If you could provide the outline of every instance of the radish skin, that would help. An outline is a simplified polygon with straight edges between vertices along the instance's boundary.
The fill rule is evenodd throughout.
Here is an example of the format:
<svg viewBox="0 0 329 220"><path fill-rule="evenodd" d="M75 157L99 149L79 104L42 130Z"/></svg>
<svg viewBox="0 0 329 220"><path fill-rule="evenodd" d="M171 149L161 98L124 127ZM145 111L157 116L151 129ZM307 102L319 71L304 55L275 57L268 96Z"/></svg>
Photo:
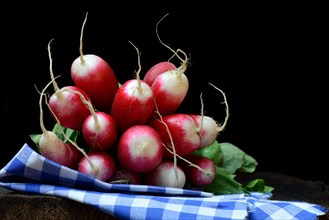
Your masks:
<svg viewBox="0 0 329 220"><path fill-rule="evenodd" d="M89 146L94 150L108 150L113 147L116 142L117 136L117 127L115 122L112 116L107 113L99 111L96 112L91 102L85 99L83 95L76 91L69 91L80 95L81 100L88 108L90 112L90 115L86 117L82 125L81 132L84 139Z"/></svg>
<svg viewBox="0 0 329 220"><path fill-rule="evenodd" d="M204 186L210 184L215 179L216 173L216 166L213 161L206 157L201 156L192 154L189 155L184 158L189 161L191 163L195 165L196 166L192 166L188 164L184 163L179 163L180 167L182 168L186 176L186 181L191 184L197 186Z"/></svg>
<svg viewBox="0 0 329 220"><path fill-rule="evenodd" d="M158 166L150 171L143 174L143 179L145 184L150 185L162 186L167 187L183 188L185 186L186 180L186 176L184 172L179 166L175 165L172 161L168 160L163 160Z"/></svg>
<svg viewBox="0 0 329 220"><path fill-rule="evenodd" d="M181 104L186 96L189 88L189 82L187 77L185 74L187 67L188 63L188 59L187 55L183 51L179 49L175 51L161 41L158 32L158 26L160 22L163 18L157 23L156 32L159 40L161 44L162 44L174 53L174 55L183 63L175 69L171 69L158 75L154 80L151 86L154 93L154 97L158 108L159 113L164 116L174 113L178 108ZM154 112L148 121L150 121L156 118L157 114ZM184 56L184 60L177 54L181 52Z"/></svg>
<svg viewBox="0 0 329 220"><path fill-rule="evenodd" d="M145 82L151 86L152 86L153 83L156 77L160 74L170 70L175 70L176 68L176 66L171 62L167 61L163 61L161 62L160 62L151 67L146 73L143 79Z"/></svg>
<svg viewBox="0 0 329 220"><path fill-rule="evenodd" d="M139 173L146 172L154 168L161 162L163 153L163 148L159 134L151 127L147 125L136 125L127 129L120 137L118 141L117 148L117 157L120 164L127 169Z"/></svg>
<svg viewBox="0 0 329 220"><path fill-rule="evenodd" d="M178 113L169 115L162 117L163 122L159 120L154 120L147 124L156 130L159 134L163 143L164 143L166 147L172 150L171 141L172 140L177 154L181 156L185 156L190 154L196 150L200 147L200 137L197 132L197 127L193 119L190 115L182 113ZM168 151L164 149L163 158L171 158L174 156ZM171 135L171 139L166 127L163 123L165 123L167 126Z"/></svg>
<svg viewBox="0 0 329 220"><path fill-rule="evenodd" d="M209 116L192 114L190 116L192 117L197 127L197 131L199 134L201 140L200 147L200 148L208 146L212 144L217 138L219 134L219 126L217 122L211 117ZM202 124L201 126L201 122L202 120Z"/></svg>
<svg viewBox="0 0 329 220"><path fill-rule="evenodd" d="M51 108L53 117L57 117L61 125L65 127L70 128L74 130L81 130L82 124L85 118L89 115L89 111L85 104L81 100L79 95L69 92L70 90L78 92L83 95L85 99L90 100L89 96L80 88L75 86L65 86L60 89L56 83L52 69L52 61L50 49L51 40L48 44L48 52L50 63L50 72L51 78L55 92L51 96L49 100L49 107Z"/></svg>
<svg viewBox="0 0 329 220"><path fill-rule="evenodd" d="M80 172L91 176L102 181L108 181L114 174L116 170L116 165L114 160L112 156L105 151L94 150L87 153L89 159L85 158L87 157L82 157L79 163L78 170ZM94 166L95 167L91 167L90 162L91 160Z"/></svg>
<svg viewBox="0 0 329 220"><path fill-rule="evenodd" d="M131 126L145 124L152 113L153 113L155 104L153 91L149 85L140 79L139 74L141 69L140 60L140 54L137 48L135 47L137 51L138 57L138 61L139 69L136 74L136 79L132 79L125 82L118 90L114 98L111 108L110 114L114 119L116 123L118 131L121 133L123 132Z"/></svg>
<svg viewBox="0 0 329 220"><path fill-rule="evenodd" d="M107 113L98 111L91 114L86 118L82 126L82 133L83 137L86 142L92 149L97 150L108 150L114 147L117 139L117 129L116 124L112 116Z"/></svg>
<svg viewBox="0 0 329 220"><path fill-rule="evenodd" d="M221 132L225 129L228 120L229 114L229 108L226 97L225 93L221 90L212 84L210 82L209 85L213 86L215 89L221 92L224 98L224 103L226 107L225 112L226 110L226 114L225 119L222 125L221 125L211 117L210 116L206 116L203 114L203 110L204 104L203 106L202 96L200 96L201 100L201 115L191 114L191 116L194 120L198 128L197 131L198 132L201 139L200 149L201 148L211 145L215 140L216 140L220 133Z"/></svg>
<svg viewBox="0 0 329 220"><path fill-rule="evenodd" d="M106 112L110 111L111 104L117 91L119 87L116 75L110 65L102 58L94 54L90 54L84 55L82 50L83 46L82 41L83 31L87 18L88 12L82 26L80 40L80 56L73 61L71 65L71 77L76 86L84 90L89 96L93 104L98 110Z"/></svg>
<svg viewBox="0 0 329 220"><path fill-rule="evenodd" d="M42 90L39 101L40 115L40 125L42 132L39 141L40 154L45 157L57 163L68 167L73 169L77 168L79 160L81 159L82 155L73 145L68 143L64 143L53 131L46 130L43 120L43 116L42 99L47 88L52 82L51 82Z"/></svg>
<svg viewBox="0 0 329 220"><path fill-rule="evenodd" d="M189 86L188 77L184 74L175 72L178 70L170 70L159 75L154 81L151 87L154 93L155 100L157 104L160 114L164 116L174 113L182 103L187 94Z"/></svg>
<svg viewBox="0 0 329 220"><path fill-rule="evenodd" d="M115 95L119 87L117 79L114 72L107 62L99 56L92 54L83 55L83 62L80 61L80 58L76 58L73 62L71 66L71 76L76 86L84 90L89 96L95 106L98 110L108 112L113 101Z"/></svg>

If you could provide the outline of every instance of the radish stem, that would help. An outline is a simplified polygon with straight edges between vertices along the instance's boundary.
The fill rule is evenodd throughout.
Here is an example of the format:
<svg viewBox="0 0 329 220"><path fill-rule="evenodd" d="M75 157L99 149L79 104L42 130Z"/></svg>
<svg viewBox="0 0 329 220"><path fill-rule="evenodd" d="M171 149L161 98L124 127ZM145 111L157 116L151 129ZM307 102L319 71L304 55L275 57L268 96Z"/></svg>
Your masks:
<svg viewBox="0 0 329 220"><path fill-rule="evenodd" d="M201 111L200 115L201 115L200 127L197 128L197 133L200 133L202 131L203 125L204 111L204 105L202 96L202 92L200 95L201 107Z"/></svg>
<svg viewBox="0 0 329 220"><path fill-rule="evenodd" d="M86 99L80 92L72 90L65 88L63 88L62 91L65 91L73 93L79 95L82 102L86 105L90 112L93 116L95 123L95 125L98 129L100 125L99 123L98 116L97 118L96 112L91 102Z"/></svg>
<svg viewBox="0 0 329 220"><path fill-rule="evenodd" d="M224 92L220 89L215 86L211 83L209 81L209 85L213 86L216 90L220 91L223 96L224 100L224 104L226 105L226 109L225 110L226 114L225 119L222 125L220 127L219 125L218 131L221 132L224 130L227 124L227 123L229 116L229 107L228 105L226 96Z"/></svg>
<svg viewBox="0 0 329 220"><path fill-rule="evenodd" d="M159 111L158 112L158 108L156 102L155 103L156 113L157 113L160 119L161 120L157 119L165 126L167 132L170 139L171 144L173 151L168 151L171 152L174 156L174 161L175 173L175 177L178 178L177 164L177 160L176 156L177 156L173 140L169 129L167 124L164 122L162 117ZM161 143L165 146L166 150L167 148L164 143Z"/></svg>
<svg viewBox="0 0 329 220"><path fill-rule="evenodd" d="M185 52L180 49L177 49L177 51L175 51L163 42L160 38L158 31L158 26L161 21L169 14L167 14L159 20L156 25L156 33L157 37L161 44L165 46L167 48L174 53L175 57L176 55L178 59L181 60L182 63L180 67L178 67L175 71L178 75L179 76L183 74L186 70L187 68L188 60L189 60ZM178 52L181 52L184 56L185 59L182 59L178 54Z"/></svg>
<svg viewBox="0 0 329 220"><path fill-rule="evenodd" d="M44 94L46 90L50 85L51 84L52 84L55 79L55 78L53 79L45 86L40 95L39 101L40 115L40 126L43 134L46 135L47 135L47 129L45 127L43 120L43 114L42 101L42 97L46 94Z"/></svg>
<svg viewBox="0 0 329 220"><path fill-rule="evenodd" d="M53 40L54 39L51 39L48 44L48 53L50 62L49 69L50 69L51 81L52 81L55 92L60 90L59 89L59 88L55 80L54 81L54 76L52 68L52 59L50 49L50 45ZM59 95L60 97L60 94Z"/></svg>
<svg viewBox="0 0 329 220"><path fill-rule="evenodd" d="M67 141L68 141L78 150L85 156L88 161L91 167L95 174L97 174L99 171L92 161L91 161L89 157L84 150L85 149L80 148L77 144L70 139L69 139L65 133L62 128L60 128L61 132ZM50 107L47 101L46 103L49 109L54 116L55 119L59 125L60 125L60 124L59 120Z"/></svg>
<svg viewBox="0 0 329 220"><path fill-rule="evenodd" d="M191 166L196 168L201 171L207 175L211 175L211 173L206 170L201 168L201 167L194 164L188 160L183 157L182 157L177 154L176 156L180 159L184 161L190 165ZM173 151L172 151L167 147L163 144L164 146L169 152L173 154Z"/></svg>
<svg viewBox="0 0 329 220"><path fill-rule="evenodd" d="M136 73L136 77L138 84L137 89L140 93L142 89L140 78L140 74L139 76L141 70L141 66L140 59L141 53L138 49L133 43L129 41L130 44L132 44L132 46L136 49L138 58L138 66L139 68L137 72Z"/></svg>
<svg viewBox="0 0 329 220"><path fill-rule="evenodd" d="M80 51L80 59L82 65L83 63L84 65L85 61L83 54L83 33L85 25L87 20L88 13L87 11L81 30L80 41L79 53Z"/></svg>

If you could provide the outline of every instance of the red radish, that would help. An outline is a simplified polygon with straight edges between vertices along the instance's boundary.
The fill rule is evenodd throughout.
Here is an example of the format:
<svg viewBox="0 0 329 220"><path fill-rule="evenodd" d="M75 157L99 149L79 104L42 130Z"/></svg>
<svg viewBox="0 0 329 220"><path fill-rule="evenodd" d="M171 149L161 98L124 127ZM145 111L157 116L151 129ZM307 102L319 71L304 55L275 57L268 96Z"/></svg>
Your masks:
<svg viewBox="0 0 329 220"><path fill-rule="evenodd" d="M109 181L111 183L115 183L132 184L141 184L142 182L141 178L141 174L137 172L134 172L128 169L127 169L120 166L118 167L117 167L116 171Z"/></svg>
<svg viewBox="0 0 329 220"><path fill-rule="evenodd" d="M169 49L181 60L182 64L178 68L169 70L158 75L154 80L151 87L154 93L155 101L156 101L159 113L163 116L168 115L174 113L181 104L186 96L189 88L189 83L188 79L185 74L186 68L187 70L188 59L186 55L183 51L179 49L176 51L172 50L169 46L165 45L160 39L160 38L157 32L159 40L163 45ZM185 59L182 59L177 53L180 52L184 55ZM156 112L151 117L150 121L156 117ZM158 27L159 21L157 25Z"/></svg>
<svg viewBox="0 0 329 220"><path fill-rule="evenodd" d="M45 157L57 163L68 167L73 169L77 168L79 160L81 159L82 155L73 144L65 143L52 131L46 130L43 120L42 98L45 94L44 93L47 88L52 82L52 81L42 90L39 101L40 113L40 125L42 132L41 136L39 140L39 144L40 154Z"/></svg>
<svg viewBox="0 0 329 220"><path fill-rule="evenodd" d="M97 150L93 150L87 153L87 154L89 158L88 160L87 157L83 157L80 161L78 168L78 171L82 173L87 174L93 177L102 181L108 181L114 174L116 169L116 165L114 160L113 158L108 152L104 151ZM94 166L95 167L91 167L90 160Z"/></svg>
<svg viewBox="0 0 329 220"><path fill-rule="evenodd" d="M116 124L112 116L107 113L99 111L96 112L93 107L91 102L85 99L81 93L80 97L83 103L85 103L90 111L91 115L87 116L83 123L81 131L82 135L88 146L95 150L108 150L114 146L116 142L117 138L117 129Z"/></svg>
<svg viewBox="0 0 329 220"><path fill-rule="evenodd" d="M175 70L176 68L176 66L172 63L168 61L164 61L160 62L151 67L146 73L143 79L143 81L144 81L151 86L153 83L156 77L160 74L167 71L171 70Z"/></svg>
<svg viewBox="0 0 329 220"><path fill-rule="evenodd" d="M153 112L155 104L153 92L150 86L139 78L139 73L141 69L140 60L140 54L135 46L138 56L138 61L139 69L136 74L136 79L132 79L125 82L118 90L114 98L112 105L110 114L111 114L115 121L119 132L122 133L131 126L136 125L145 124L150 116Z"/></svg>
<svg viewBox="0 0 329 220"><path fill-rule="evenodd" d="M212 117L203 115L203 103L201 103L202 107L202 110L200 115L192 114L191 116L194 120L196 124L198 127L198 132L200 136L201 140L200 148L208 146L212 144L217 138L220 132L222 132L226 126L228 120L229 114L229 109L226 98L225 93L221 90L213 85L214 84L208 83L216 89L221 92L224 98L224 102L226 106L226 116L223 124L219 125Z"/></svg>
<svg viewBox="0 0 329 220"><path fill-rule="evenodd" d="M50 46L51 40L48 45L48 50L50 62L50 72L53 85L55 92L51 96L49 100L49 105L52 110L52 113L55 114L59 121L62 126L76 130L81 130L82 124L85 119L90 113L86 105L81 101L80 96L69 91L74 91L78 92L83 95L86 100L90 100L89 96L81 89L75 86L65 86L60 89L54 79L54 75L52 69L52 60L50 50Z"/></svg>
<svg viewBox="0 0 329 220"><path fill-rule="evenodd" d="M112 116L107 113L98 111L93 113L86 118L83 124L82 129L82 134L86 142L91 148L96 149L103 150L107 150L111 148L115 145L117 138L117 129L116 124Z"/></svg>
<svg viewBox="0 0 329 220"><path fill-rule="evenodd" d="M213 161L206 157L201 156L197 155L191 154L185 157L186 161L187 160L195 166L191 166L190 164L183 163L179 163L180 167L182 168L186 176L186 181L191 184L197 186L204 186L210 184L214 179L216 175L216 166Z"/></svg>
<svg viewBox="0 0 329 220"><path fill-rule="evenodd" d="M197 127L193 119L190 115L182 113L177 113L161 117L163 121L158 120L154 120L147 124L156 130L159 134L163 143L164 143L167 148L172 149L171 139L172 139L177 155L184 156L189 155L200 147L200 137L197 132ZM171 158L174 156L168 150L164 150L163 156L166 158ZM170 134L169 136L166 126L168 127Z"/></svg>
<svg viewBox="0 0 329 220"><path fill-rule="evenodd" d="M157 166L161 162L163 154L163 148L159 134L151 127L147 125L136 125L127 129L120 137L118 141L117 148L117 157L120 164L124 167L132 171L140 173L149 171Z"/></svg>
<svg viewBox="0 0 329 220"><path fill-rule="evenodd" d="M185 186L186 180L186 176L183 170L173 162L169 160L162 160L160 164L155 168L150 171L143 174L143 182L148 185L152 185L168 187L182 188Z"/></svg>
<svg viewBox="0 0 329 220"><path fill-rule="evenodd" d="M84 26L87 18L87 13L83 24L81 32L80 43L80 56L74 60L71 66L71 77L76 86L82 89L88 94L91 99L93 104L98 110L102 111L109 112L112 103L115 95L119 87L118 81L114 72L110 65L102 58L94 54L90 54L84 55L82 51L82 38Z"/></svg>
<svg viewBox="0 0 329 220"><path fill-rule="evenodd" d="M209 146L210 145L215 141L219 134L219 126L215 120L211 117L209 116L192 114L190 116L192 117L196 124L198 128L199 129L197 129L200 136L201 140L200 148L203 147Z"/></svg>

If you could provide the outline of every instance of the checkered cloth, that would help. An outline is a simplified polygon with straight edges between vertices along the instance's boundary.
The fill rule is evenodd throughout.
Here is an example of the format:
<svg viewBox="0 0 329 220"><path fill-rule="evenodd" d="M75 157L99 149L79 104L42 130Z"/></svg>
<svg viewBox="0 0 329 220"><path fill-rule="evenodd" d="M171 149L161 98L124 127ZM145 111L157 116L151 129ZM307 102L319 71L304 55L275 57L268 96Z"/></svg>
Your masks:
<svg viewBox="0 0 329 220"><path fill-rule="evenodd" d="M207 192L192 190L153 186L122 184L110 184L90 177L79 172L57 164L45 158L36 152L25 143L20 150L10 162L5 167L0 170L0 186L16 191L30 192L38 194L51 195L67 198L82 203L87 204L120 219L234 219L238 220L251 219L276 219L280 220L287 219L303 219L307 220L314 219L321 215L324 215L327 209L316 204L311 204L303 202L278 201L270 199L271 194L254 193L248 194L216 195Z"/></svg>

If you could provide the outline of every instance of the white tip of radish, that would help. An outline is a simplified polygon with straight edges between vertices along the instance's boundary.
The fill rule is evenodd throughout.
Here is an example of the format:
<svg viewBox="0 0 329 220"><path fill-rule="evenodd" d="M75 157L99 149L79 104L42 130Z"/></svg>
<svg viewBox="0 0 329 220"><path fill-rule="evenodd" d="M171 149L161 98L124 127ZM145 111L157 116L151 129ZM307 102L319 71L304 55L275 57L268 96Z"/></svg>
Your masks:
<svg viewBox="0 0 329 220"><path fill-rule="evenodd" d="M161 161L163 153L163 148L159 134L155 130L149 126L145 125L136 125L129 128L120 136L117 147L117 151L118 159L121 165L126 168L132 171L137 172L146 172L156 167Z"/></svg>
<svg viewBox="0 0 329 220"><path fill-rule="evenodd" d="M169 187L182 188L184 187L186 182L186 178L185 174L182 169L178 166L175 166L173 162L168 160L168 161L164 160L154 169L149 172L145 173L145 180L146 184L152 185Z"/></svg>
<svg viewBox="0 0 329 220"><path fill-rule="evenodd" d="M114 160L113 157L106 152L104 151L90 151L87 155L92 162L94 166L94 167L91 166L89 161L87 157L82 157L82 159L81 159L78 167L78 171L84 173L102 181L108 181L114 174L116 170L116 165Z"/></svg>
<svg viewBox="0 0 329 220"><path fill-rule="evenodd" d="M142 81L141 80L139 85L139 83L138 80L130 80L125 86L125 90L127 95L131 97L135 97L142 102L150 99L150 97L153 97L153 91L150 86L146 83ZM139 87L140 84L141 87Z"/></svg>
<svg viewBox="0 0 329 220"><path fill-rule="evenodd" d="M210 145L215 141L219 134L219 126L216 121L212 118L208 116L195 115L191 115L191 116L194 120L198 128L201 128L201 130L199 130L199 134L201 141L200 147L205 147ZM202 125L202 129L201 126L201 121L203 117Z"/></svg>

